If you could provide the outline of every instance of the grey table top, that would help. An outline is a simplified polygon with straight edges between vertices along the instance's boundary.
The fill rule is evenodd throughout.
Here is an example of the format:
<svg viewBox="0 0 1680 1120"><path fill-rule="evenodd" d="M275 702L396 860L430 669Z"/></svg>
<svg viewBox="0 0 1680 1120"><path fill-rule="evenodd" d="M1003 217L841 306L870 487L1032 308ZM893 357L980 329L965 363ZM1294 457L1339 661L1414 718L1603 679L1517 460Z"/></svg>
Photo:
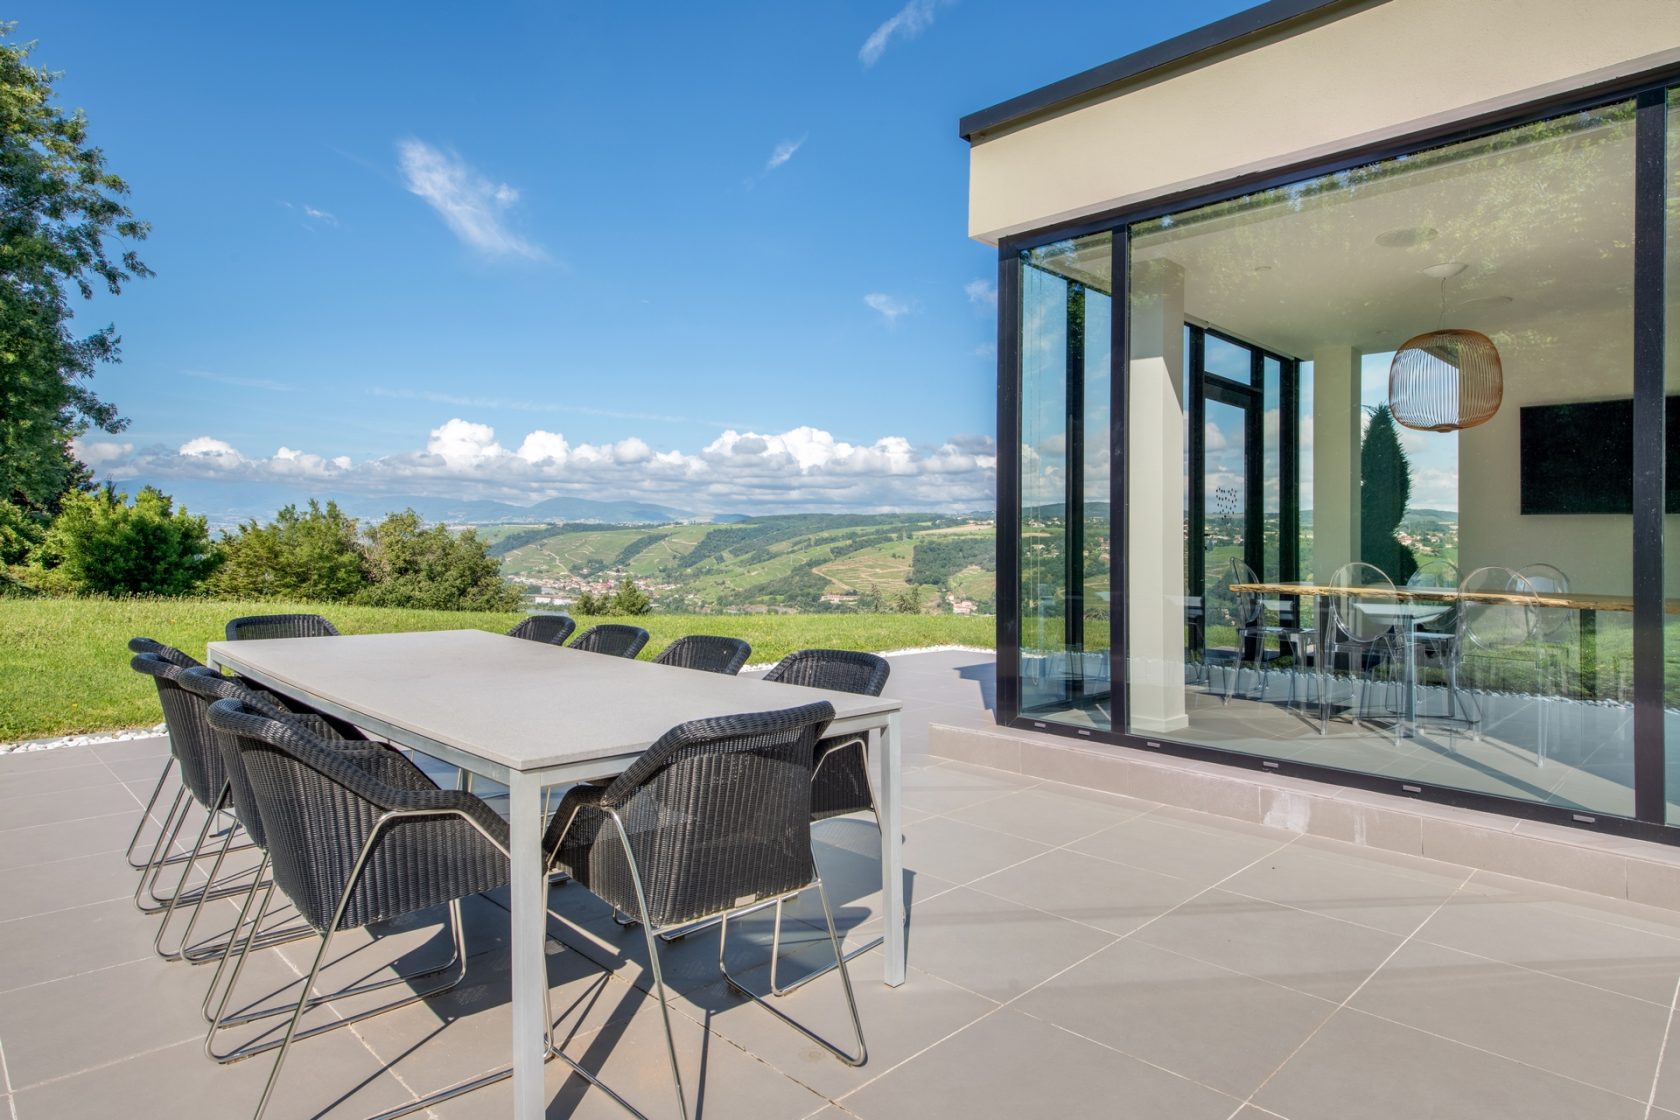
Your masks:
<svg viewBox="0 0 1680 1120"><path fill-rule="evenodd" d="M450 746L515 770L526 771L640 752L675 724L692 719L792 707L824 698L835 706L835 730L884 725L888 714L902 707L899 701L701 672L575 650L473 630L210 643L211 663L349 711L362 713L414 737Z"/></svg>

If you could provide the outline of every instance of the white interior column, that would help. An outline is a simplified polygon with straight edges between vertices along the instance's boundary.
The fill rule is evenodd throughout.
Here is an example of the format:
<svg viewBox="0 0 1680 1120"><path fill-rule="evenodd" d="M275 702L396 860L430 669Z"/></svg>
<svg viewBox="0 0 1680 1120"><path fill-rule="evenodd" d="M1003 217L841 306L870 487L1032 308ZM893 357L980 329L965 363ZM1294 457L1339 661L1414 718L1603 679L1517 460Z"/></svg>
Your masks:
<svg viewBox="0 0 1680 1120"><path fill-rule="evenodd" d="M1136 266L1131 279L1130 346L1127 406L1127 550L1128 670L1130 731L1168 733L1185 727L1184 590L1185 489L1184 484L1184 275L1181 267L1166 259Z"/></svg>
<svg viewBox="0 0 1680 1120"><path fill-rule="evenodd" d="M1313 350L1313 553L1312 574L1315 581L1323 584L1341 565L1360 559L1360 451L1362 436L1361 381L1361 351L1345 344L1322 344Z"/></svg>

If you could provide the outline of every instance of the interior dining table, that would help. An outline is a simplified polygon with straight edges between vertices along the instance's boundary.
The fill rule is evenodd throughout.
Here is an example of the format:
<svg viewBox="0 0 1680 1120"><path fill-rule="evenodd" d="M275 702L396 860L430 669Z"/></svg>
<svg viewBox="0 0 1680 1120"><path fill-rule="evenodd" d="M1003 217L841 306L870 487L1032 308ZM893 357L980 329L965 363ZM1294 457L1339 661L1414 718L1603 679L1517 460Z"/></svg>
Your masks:
<svg viewBox="0 0 1680 1120"><path fill-rule="evenodd" d="M688 720L786 708L826 699L836 710L827 735L875 734L870 751L879 769L876 793L881 824L884 982L901 985L906 976L906 920L901 853L900 701L705 672L586 652L474 630L212 642L208 662L405 747L508 787L511 861L512 1072L515 1120L537 1120L544 1115L546 872L541 844L548 788L620 774L670 727Z"/></svg>
<svg viewBox="0 0 1680 1120"><path fill-rule="evenodd" d="M1632 613L1635 600L1630 596L1570 591L1565 592L1479 589L1470 592L1458 587L1384 586L1347 587L1302 581L1260 582L1230 583L1231 591L1291 597L1312 597L1318 600L1335 595L1344 595L1355 598L1390 598L1403 603L1423 601L1448 603L1473 602L1520 605L1526 603L1533 608L1579 612L1581 620L1579 651L1579 672L1583 690L1592 696L1597 694L1596 617L1597 612ZM1666 598L1663 605L1665 614L1680 614L1680 598Z"/></svg>

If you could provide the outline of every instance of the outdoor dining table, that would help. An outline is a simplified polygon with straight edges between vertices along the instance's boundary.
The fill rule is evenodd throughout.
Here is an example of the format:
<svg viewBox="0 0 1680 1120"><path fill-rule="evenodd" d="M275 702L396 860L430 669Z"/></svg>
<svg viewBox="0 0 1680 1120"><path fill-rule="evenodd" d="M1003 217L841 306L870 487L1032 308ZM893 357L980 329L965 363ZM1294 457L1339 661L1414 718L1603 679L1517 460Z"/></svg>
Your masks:
<svg viewBox="0 0 1680 1120"><path fill-rule="evenodd" d="M387 739L508 787L510 813L513 1115L519 1120L536 1120L545 1113L544 1084L546 877L541 847L547 787L618 775L669 728L686 720L777 709L826 699L836 710L828 735L879 732L873 750L879 762L878 806L881 822L885 983L895 987L905 980L906 938L901 856L900 701L696 671L580 651L473 630L209 643L208 662Z"/></svg>

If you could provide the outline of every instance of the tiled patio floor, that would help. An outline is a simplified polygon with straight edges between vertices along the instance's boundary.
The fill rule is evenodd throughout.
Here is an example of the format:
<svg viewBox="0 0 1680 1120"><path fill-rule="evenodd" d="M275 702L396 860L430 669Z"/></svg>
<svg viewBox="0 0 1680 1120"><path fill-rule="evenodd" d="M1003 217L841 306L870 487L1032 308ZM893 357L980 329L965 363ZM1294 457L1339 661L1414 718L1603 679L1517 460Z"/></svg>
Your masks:
<svg viewBox="0 0 1680 1120"><path fill-rule="evenodd" d="M719 983L715 929L674 944L666 957L691 1108L712 1120L1136 1117L1145 1120L1605 1119L1680 1116L1680 1060L1668 1043L1680 973L1680 915L926 757L925 722L987 723L989 658L945 652L895 658L891 692L908 700L905 860L912 903L909 982L885 989L874 953L854 966L871 1056L863 1068L846 1068ZM136 877L120 854L163 756L155 740L0 758L0 1094L13 1119L132 1116L231 1120L253 1108L268 1062L218 1066L202 1055L199 1004L209 969L159 962L149 947L156 923L129 903ZM470 974L452 993L297 1045L270 1116L363 1116L506 1062L508 983L503 900L492 896L468 904ZM675 1116L656 1008L641 993L645 945L573 885L550 892L554 908L584 923L549 960L564 1047L655 1117ZM852 941L873 933L873 826L845 818L822 826L822 863ZM417 923L374 939L344 937L350 956L323 983L355 979L401 956L407 969L443 947L434 924ZM782 1001L788 1012L844 1046L849 1041L837 977L828 975ZM296 982L314 948L307 940L253 957L249 993L275 993ZM551 1064L552 1117L620 1118L617 1106ZM503 1117L509 1098L504 1084L437 1108L437 1117ZM763 985L763 921L730 935L730 960ZM821 960L807 924L790 956Z"/></svg>

